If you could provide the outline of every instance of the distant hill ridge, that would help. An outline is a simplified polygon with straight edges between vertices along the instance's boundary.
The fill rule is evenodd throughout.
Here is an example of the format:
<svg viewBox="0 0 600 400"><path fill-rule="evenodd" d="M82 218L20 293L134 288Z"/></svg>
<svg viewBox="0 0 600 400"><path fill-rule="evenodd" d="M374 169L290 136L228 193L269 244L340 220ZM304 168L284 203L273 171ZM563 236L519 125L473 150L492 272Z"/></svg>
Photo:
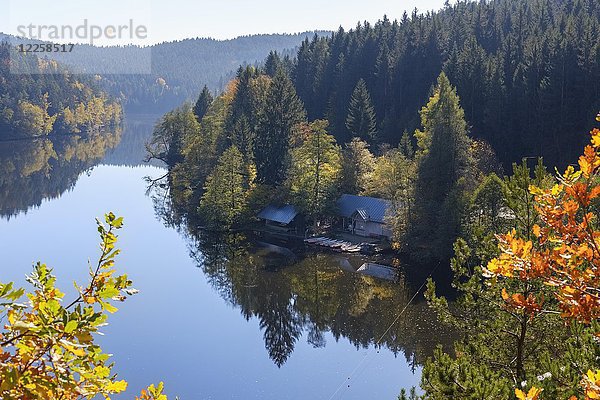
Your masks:
<svg viewBox="0 0 600 400"><path fill-rule="evenodd" d="M331 35L329 31L311 31L296 34L263 34L243 36L232 39L220 40L209 38L192 38L161 43L149 46L152 56L151 74L126 74L114 75L102 73L118 66L126 70L127 65L134 63L141 53L149 50L140 46L112 47L98 47L84 44L78 45L73 53L51 53L45 55L64 64L73 72L86 73L98 72L101 87L110 94L121 99L126 109L132 111L155 112L163 112L176 106L182 102L196 97L203 86L207 85L211 90L220 90L233 75L239 65L261 63L271 51L294 56L303 40L316 36ZM0 33L0 40L9 41L14 44L37 42Z"/></svg>

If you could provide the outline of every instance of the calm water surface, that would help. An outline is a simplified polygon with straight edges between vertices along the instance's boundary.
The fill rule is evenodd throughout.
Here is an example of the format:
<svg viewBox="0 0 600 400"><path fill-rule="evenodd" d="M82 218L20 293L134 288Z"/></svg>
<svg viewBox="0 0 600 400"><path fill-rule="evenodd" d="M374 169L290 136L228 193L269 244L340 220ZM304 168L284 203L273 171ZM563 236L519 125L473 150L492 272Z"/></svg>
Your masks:
<svg viewBox="0 0 600 400"><path fill-rule="evenodd" d="M144 148L156 116L134 116L127 119L124 131L93 138L0 143L0 253L2 257L0 280L22 284L33 262L40 260L53 267L61 286L68 294L73 280L86 281L87 262L99 256L94 218L110 211L125 217L125 228L120 232L118 270L128 274L141 292L120 306L100 340L106 352L114 354L115 371L130 384L127 398L152 382L165 381L168 394L183 399L395 399L401 388L419 385L421 364L438 342L449 341L420 297L397 318L421 282L403 278L400 283L391 283L352 272L364 259L312 253L236 237L222 238L195 238L165 222L151 197L146 194L145 176L158 177L166 172L159 166L143 166Z"/></svg>

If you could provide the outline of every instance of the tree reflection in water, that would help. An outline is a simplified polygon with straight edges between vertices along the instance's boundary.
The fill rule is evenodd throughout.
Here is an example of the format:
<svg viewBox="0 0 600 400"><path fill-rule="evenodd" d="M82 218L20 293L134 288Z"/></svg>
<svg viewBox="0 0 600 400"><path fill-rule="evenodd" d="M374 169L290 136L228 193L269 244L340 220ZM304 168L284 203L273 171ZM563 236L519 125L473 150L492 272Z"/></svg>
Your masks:
<svg viewBox="0 0 600 400"><path fill-rule="evenodd" d="M121 130L113 132L102 132L82 136L74 135L35 139L0 142L0 216L8 219L21 213L27 212L30 208L40 206L44 199L55 199L74 187L80 175L94 166L103 158L107 150L115 147L121 139Z"/></svg>
<svg viewBox="0 0 600 400"><path fill-rule="evenodd" d="M256 238L247 238L243 234L223 235L206 234L191 228L197 224L186 222L185 217L173 210L169 194L154 190L153 195L156 211L166 224L174 227L188 238L190 252L212 286L223 299L240 310L246 320L256 318L263 333L266 349L271 360L280 368L288 359L303 334L308 343L317 348L326 347L325 333L329 332L335 340L346 338L358 349L371 347L388 349L396 355L402 354L414 368L424 362L439 343L449 350L454 334L439 324L435 315L428 307L422 296L418 296L394 324L393 323L412 297L422 281L412 283L405 273L397 284L353 272L367 259L361 257L319 253L305 250L302 244L279 246L263 242Z"/></svg>

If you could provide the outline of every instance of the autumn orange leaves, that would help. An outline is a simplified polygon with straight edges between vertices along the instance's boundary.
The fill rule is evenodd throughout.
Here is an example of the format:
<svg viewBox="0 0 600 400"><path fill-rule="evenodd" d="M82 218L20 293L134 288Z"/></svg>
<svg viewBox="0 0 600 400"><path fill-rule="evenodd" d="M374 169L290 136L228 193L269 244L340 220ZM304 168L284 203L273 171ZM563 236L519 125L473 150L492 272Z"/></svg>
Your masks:
<svg viewBox="0 0 600 400"><path fill-rule="evenodd" d="M565 173L559 177L559 182L550 191L531 186L530 191L535 194L536 207L543 225L535 225L529 239L518 238L514 231L499 237L500 256L492 260L487 266L487 270L491 276L517 277L523 280L540 280L545 284L556 288L556 295L564 318L575 319L584 323L589 323L600 316L600 232L597 227L597 209L592 202L600 196L600 130L594 129L592 133L592 144L587 146L584 154L579 161L579 171L570 166ZM533 299L506 293L503 296L506 301L516 307L525 307L533 312L541 307L542 299Z"/></svg>
<svg viewBox="0 0 600 400"><path fill-rule="evenodd" d="M514 278L531 283L531 287L541 284L551 288L563 318L588 325L600 317L600 231L598 225L598 211L600 191L600 129L594 129L591 133L591 141L578 161L578 167L569 166L564 174L558 176L558 182L550 190L531 186L530 191L535 197L535 206L541 222L532 229L525 238L519 237L514 231L498 236L500 255L488 263L485 273L492 280L502 278ZM508 309L524 310L534 318L538 313L545 312L543 291L529 290L525 293L509 293L503 288L502 296ZM581 382L588 399L600 398L600 371L589 371ZM527 394L518 389L514 392L519 400L534 400L540 396L541 390L533 387Z"/></svg>

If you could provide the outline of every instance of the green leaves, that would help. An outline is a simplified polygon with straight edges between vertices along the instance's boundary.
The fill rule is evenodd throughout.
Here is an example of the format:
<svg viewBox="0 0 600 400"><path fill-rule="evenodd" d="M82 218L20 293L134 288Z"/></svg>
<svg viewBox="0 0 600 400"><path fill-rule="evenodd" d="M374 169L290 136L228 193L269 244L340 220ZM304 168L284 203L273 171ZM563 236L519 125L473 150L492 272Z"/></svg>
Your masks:
<svg viewBox="0 0 600 400"><path fill-rule="evenodd" d="M119 289L115 287L108 287L98 292L98 296L102 299L111 299L119 295L120 293Z"/></svg>
<svg viewBox="0 0 600 400"><path fill-rule="evenodd" d="M341 150L337 144L334 137L327 133L328 122L324 120L318 120L304 127L306 138L301 145L291 151L292 159L289 175L289 181L295 204L299 205L306 214L316 219L334 208L342 176Z"/></svg>
<svg viewBox="0 0 600 400"><path fill-rule="evenodd" d="M64 332L68 334L72 333L78 326L78 325L77 321L69 321L65 327Z"/></svg>
<svg viewBox="0 0 600 400"><path fill-rule="evenodd" d="M24 289L20 288L15 290L13 290L13 284L14 283L10 282L7 284L0 284L0 298L6 298L4 299L15 301L22 297L24 293Z"/></svg>
<svg viewBox="0 0 600 400"><path fill-rule="evenodd" d="M118 229L122 228L123 222L123 217L118 217L118 218L111 212L105 215L105 220L108 225L112 228Z"/></svg>
<svg viewBox="0 0 600 400"><path fill-rule="evenodd" d="M156 386L153 384L146 389L142 391L140 396L135 399L137 400L167 400L167 396L163 394L164 386L163 382L161 382Z"/></svg>
<svg viewBox="0 0 600 400"><path fill-rule="evenodd" d="M118 311L118 308L107 302L100 302L102 309L112 314Z"/></svg>
<svg viewBox="0 0 600 400"><path fill-rule="evenodd" d="M219 159L218 164L206 181L205 192L200 202L199 210L205 221L215 230L227 229L239 221L241 216L246 209L249 189L253 182L253 175L244 161L241 152L234 146L230 146Z"/></svg>
<svg viewBox="0 0 600 400"><path fill-rule="evenodd" d="M13 284L14 283L10 282L6 284L0 284L0 307L10 306L24 295L24 289L20 288L16 289L13 289Z"/></svg>

